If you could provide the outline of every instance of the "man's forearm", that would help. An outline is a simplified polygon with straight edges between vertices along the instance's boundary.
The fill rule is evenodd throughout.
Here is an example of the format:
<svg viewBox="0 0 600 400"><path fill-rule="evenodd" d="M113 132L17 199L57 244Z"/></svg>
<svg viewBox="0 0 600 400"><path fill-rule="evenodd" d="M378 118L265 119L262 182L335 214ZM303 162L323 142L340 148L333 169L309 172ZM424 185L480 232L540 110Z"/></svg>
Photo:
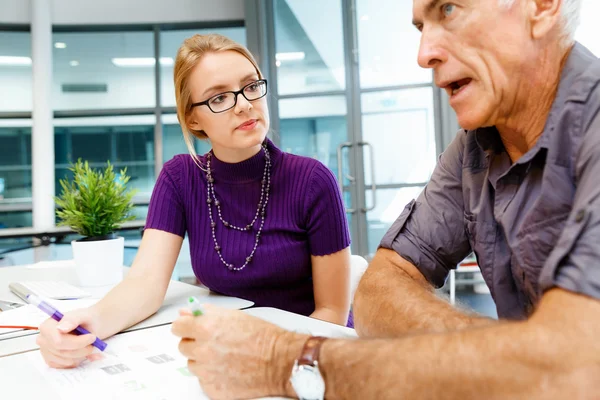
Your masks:
<svg viewBox="0 0 600 400"><path fill-rule="evenodd" d="M596 339L599 322L586 320L585 315L597 315L598 304L586 309L582 304L593 300L583 299L555 291L541 310L528 321L504 323L491 326L441 334L416 335L397 339L328 340L323 343L320 354L320 367L326 382L326 399L361 399L368 398L387 399L410 398L481 399L536 399L594 398L597 393L596 382L600 372L600 343ZM283 368L279 382L285 384L294 358L298 356L305 337L290 332L276 352L276 364ZM294 396L289 384L278 392ZM556 314L557 307L564 307L564 314Z"/></svg>
<svg viewBox="0 0 600 400"><path fill-rule="evenodd" d="M430 332L447 332L475 326L482 326L495 323L494 320L462 312L452 306L446 301L438 297L431 286L422 278L413 276L419 273L414 266L398 256L394 251L379 251L376 255L360 283L355 296L353 306L355 327L361 337L397 337L404 334Z"/></svg>
<svg viewBox="0 0 600 400"><path fill-rule="evenodd" d="M327 399L354 399L375 398L380 399L419 398L472 399L524 399L543 398L564 399L572 395L574 388L565 377L574 375L580 371L580 366L567 363L562 365L548 337L534 330L524 333L522 324L515 323L478 330L410 337L403 339L381 339L357 341L350 345L347 341L333 341L324 343L321 355L321 367L326 378Z"/></svg>

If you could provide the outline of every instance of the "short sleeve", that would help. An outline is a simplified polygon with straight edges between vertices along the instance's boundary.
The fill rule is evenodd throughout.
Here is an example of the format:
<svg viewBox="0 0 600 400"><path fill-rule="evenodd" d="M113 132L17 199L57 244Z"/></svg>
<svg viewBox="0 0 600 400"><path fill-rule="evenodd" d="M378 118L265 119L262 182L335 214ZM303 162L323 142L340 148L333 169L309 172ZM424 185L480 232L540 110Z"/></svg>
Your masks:
<svg viewBox="0 0 600 400"><path fill-rule="evenodd" d="M182 187L181 178L182 170L184 166L182 156L177 156L164 164L153 190L149 205L145 229L155 229L175 234L185 238L186 227L185 208L182 199Z"/></svg>
<svg viewBox="0 0 600 400"><path fill-rule="evenodd" d="M558 287L587 296L600 299L600 186L597 181L600 174L600 89L596 89L595 94L588 101L587 111L581 125L584 131L579 153L576 162L576 180L577 186L573 206L564 228L555 247L548 258L540 275L540 284L543 291Z"/></svg>
<svg viewBox="0 0 600 400"><path fill-rule="evenodd" d="M428 281L437 288L443 286L450 271L472 251L464 227L464 204L462 190L462 159L465 146L465 132L461 130L448 148L441 154L430 180L417 199L410 202L384 236L379 247L391 249L416 266Z"/></svg>
<svg viewBox="0 0 600 400"><path fill-rule="evenodd" d="M351 242L345 210L340 191L333 173L319 161L310 174L306 205L306 226L310 253L315 256L322 256L334 253L344 249L349 246Z"/></svg>

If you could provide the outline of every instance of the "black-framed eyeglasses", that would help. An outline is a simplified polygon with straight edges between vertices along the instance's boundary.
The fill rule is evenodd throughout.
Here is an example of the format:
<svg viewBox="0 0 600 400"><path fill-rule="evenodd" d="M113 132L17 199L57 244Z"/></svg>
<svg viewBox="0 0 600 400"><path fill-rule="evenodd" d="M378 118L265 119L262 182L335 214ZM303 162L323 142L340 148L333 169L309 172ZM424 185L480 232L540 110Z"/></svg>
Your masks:
<svg viewBox="0 0 600 400"><path fill-rule="evenodd" d="M260 79L246 85L237 91L231 91L225 92L215 95L204 101L191 104L191 108L198 106L206 105L213 113L221 113L227 111L232 108L237 104L238 95L242 94L247 101L254 101L264 97L267 93L267 79Z"/></svg>

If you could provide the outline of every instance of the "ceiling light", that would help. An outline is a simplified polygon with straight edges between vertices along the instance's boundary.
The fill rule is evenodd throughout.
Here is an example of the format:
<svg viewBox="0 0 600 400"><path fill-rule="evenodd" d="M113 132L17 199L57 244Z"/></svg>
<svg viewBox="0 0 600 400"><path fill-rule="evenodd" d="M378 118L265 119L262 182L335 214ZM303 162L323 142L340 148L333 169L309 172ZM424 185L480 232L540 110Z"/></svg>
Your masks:
<svg viewBox="0 0 600 400"><path fill-rule="evenodd" d="M32 59L29 57L6 56L0 56L0 65L13 66L28 66L32 64Z"/></svg>
<svg viewBox="0 0 600 400"><path fill-rule="evenodd" d="M305 53L303 52L287 52L285 53L276 53L276 60L281 61L294 61L301 60L305 59Z"/></svg>
<svg viewBox="0 0 600 400"><path fill-rule="evenodd" d="M281 66L281 61L277 60L276 62L276 66L279 67Z"/></svg>
<svg viewBox="0 0 600 400"><path fill-rule="evenodd" d="M151 57L132 57L130 58L112 58L112 62L115 66L122 67L150 67L155 65L155 58ZM161 57L159 60L160 65L165 66L173 66L174 62L173 58L169 57Z"/></svg>
<svg viewBox="0 0 600 400"><path fill-rule="evenodd" d="M55 42L54 47L58 49L65 49L67 47L66 43L62 42Z"/></svg>
<svg viewBox="0 0 600 400"><path fill-rule="evenodd" d="M79 66L79 61L75 60L70 61L70 66L74 67Z"/></svg>

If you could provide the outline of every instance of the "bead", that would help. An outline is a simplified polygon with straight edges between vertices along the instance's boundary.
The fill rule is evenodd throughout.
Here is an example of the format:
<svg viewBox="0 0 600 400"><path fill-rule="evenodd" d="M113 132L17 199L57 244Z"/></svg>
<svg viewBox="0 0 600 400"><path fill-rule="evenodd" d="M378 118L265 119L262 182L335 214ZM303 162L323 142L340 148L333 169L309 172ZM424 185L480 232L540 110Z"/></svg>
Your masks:
<svg viewBox="0 0 600 400"><path fill-rule="evenodd" d="M270 174L271 170L271 161L270 154L265 144L263 148L265 159L265 165L263 175L261 182L261 192L255 215L252 221L247 225L239 227L231 224L224 220L221 212L220 201L216 199L215 194L214 180L211 170L211 163L212 151L207 154L207 165L206 178L208 182L207 189L208 196L207 197L208 210L210 219L210 226L212 229L212 235L215 245L214 247L217 252L221 262L231 271L240 271L246 267L252 260L257 248L264 224L266 212L266 208L269 198L271 178ZM221 247L217 243L215 232L216 223L213 219L212 207L210 206L213 202L217 207L218 216L225 227L242 231L250 231L255 230L254 225L259 217L262 216L258 230L256 230L255 242L251 254L245 258L245 262L242 266L237 268L232 264L228 263L222 256L221 251Z"/></svg>

